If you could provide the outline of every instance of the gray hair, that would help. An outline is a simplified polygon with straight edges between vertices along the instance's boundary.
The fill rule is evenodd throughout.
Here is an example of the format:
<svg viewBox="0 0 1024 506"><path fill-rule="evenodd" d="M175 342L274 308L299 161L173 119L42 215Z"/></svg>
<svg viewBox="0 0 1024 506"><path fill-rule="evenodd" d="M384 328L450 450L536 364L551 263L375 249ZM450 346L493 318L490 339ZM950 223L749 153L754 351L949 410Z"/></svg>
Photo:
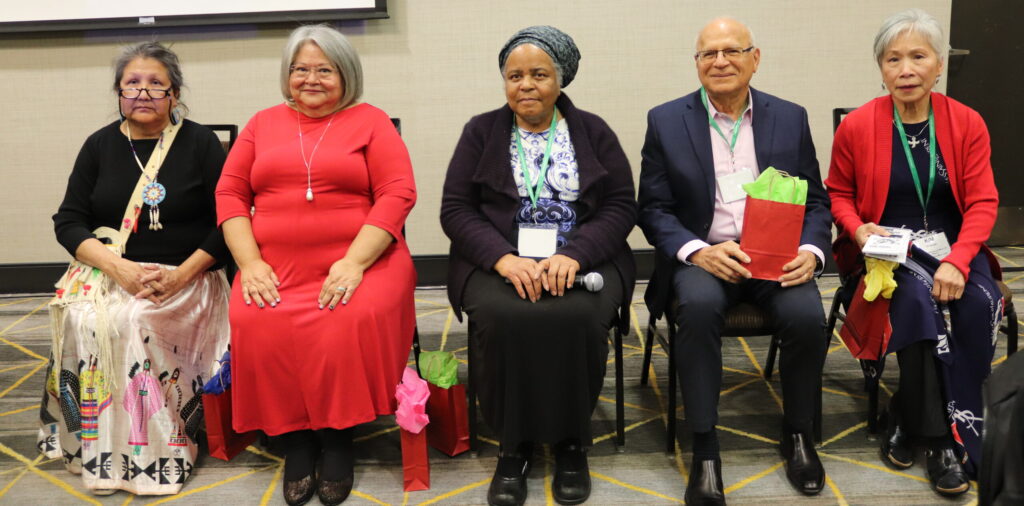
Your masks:
<svg viewBox="0 0 1024 506"><path fill-rule="evenodd" d="M319 47L326 57L341 75L344 90L339 103L342 108L354 103L361 97L363 87L362 66L357 52L345 36L334 28L326 24L300 26L292 31L287 42L282 56L280 77L282 94L287 102L293 102L289 85L290 68L296 55L305 44L312 43Z"/></svg>
<svg viewBox="0 0 1024 506"><path fill-rule="evenodd" d="M874 40L874 55L877 62L880 66L883 54L890 45L899 37L908 33L917 33L923 35L940 60L945 61L949 46L945 41L944 34L941 26L935 18L921 9L914 8L892 15L883 22Z"/></svg>
<svg viewBox="0 0 1024 506"><path fill-rule="evenodd" d="M160 63L167 71L171 89L173 94L178 100L178 106L185 114L189 109L180 100L181 89L185 86L178 55L157 41L147 41L123 47L121 54L114 60L114 77L113 88L116 93L120 94L120 83L123 77L124 71L128 64L137 59L153 59Z"/></svg>
<svg viewBox="0 0 1024 506"><path fill-rule="evenodd" d="M581 57L579 50L572 38L567 34L552 26L533 26L520 30L509 39L498 53L500 71L504 77L508 56L513 50L521 45L530 44L544 51L551 59L554 65L558 84L563 88L569 85L575 77Z"/></svg>

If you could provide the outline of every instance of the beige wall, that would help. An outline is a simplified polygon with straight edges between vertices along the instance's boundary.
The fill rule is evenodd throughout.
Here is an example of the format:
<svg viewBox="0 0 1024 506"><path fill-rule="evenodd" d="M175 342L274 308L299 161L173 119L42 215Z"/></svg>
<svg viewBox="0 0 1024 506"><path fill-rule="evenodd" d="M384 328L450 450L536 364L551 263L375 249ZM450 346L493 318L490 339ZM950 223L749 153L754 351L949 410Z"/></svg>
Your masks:
<svg viewBox="0 0 1024 506"><path fill-rule="evenodd" d="M366 76L364 99L403 120L403 136L411 152L420 197L407 226L413 254L446 254L448 243L437 221L443 174L463 125L473 115L503 105L504 98L496 61L499 48L516 29L535 24L554 24L574 37L583 54L577 79L566 90L578 106L603 116L617 133L638 175L647 109L694 90L698 85L691 56L694 36L705 22L719 13L733 15L751 25L763 58L753 86L804 105L808 110L822 172L826 173L831 143L831 108L859 105L880 94L880 78L870 52L874 32L887 15L914 5L926 9L948 27L952 0L818 0L626 1L618 0L519 2L389 0L390 19L342 25L361 54ZM62 198L66 179L80 145L89 134L116 116L110 65L119 44L136 40L146 34L126 32L7 37L0 40L0 228L2 235L0 263L62 261L67 256L53 238L51 216ZM181 55L188 88L184 97L196 122L244 124L255 111L281 102L277 71L287 29L242 27L214 33L207 30L169 30L159 35ZM649 247L637 230L630 239L633 247Z"/></svg>

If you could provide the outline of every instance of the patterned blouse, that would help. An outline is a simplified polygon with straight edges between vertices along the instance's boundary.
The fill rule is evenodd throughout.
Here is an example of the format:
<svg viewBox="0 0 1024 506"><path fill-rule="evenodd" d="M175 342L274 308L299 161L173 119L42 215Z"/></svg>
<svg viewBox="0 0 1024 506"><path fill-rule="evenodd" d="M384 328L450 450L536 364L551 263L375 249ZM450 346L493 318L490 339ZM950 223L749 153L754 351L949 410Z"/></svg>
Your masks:
<svg viewBox="0 0 1024 506"><path fill-rule="evenodd" d="M563 117L557 124L551 152L549 165L544 184L539 193L536 210L533 208L522 172L514 131L510 137L511 168L521 201L521 205L516 217L516 224L553 224L557 226L557 249L566 246L577 225L576 202L579 196L579 176L574 147L571 141L567 124ZM539 177L541 167L548 140L549 130L538 133L530 132L519 128L519 133L528 165L531 180L536 182Z"/></svg>

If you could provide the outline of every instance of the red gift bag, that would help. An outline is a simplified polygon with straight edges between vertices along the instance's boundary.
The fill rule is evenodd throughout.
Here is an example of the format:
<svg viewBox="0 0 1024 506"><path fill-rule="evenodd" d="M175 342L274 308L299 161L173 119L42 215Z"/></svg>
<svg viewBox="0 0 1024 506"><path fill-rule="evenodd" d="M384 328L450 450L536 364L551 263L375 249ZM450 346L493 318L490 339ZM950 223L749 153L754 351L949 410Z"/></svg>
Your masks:
<svg viewBox="0 0 1024 506"><path fill-rule="evenodd" d="M889 315L890 300L881 296L870 302L862 298L866 287L862 277L846 314L844 323L840 331L840 337L853 356L858 359L877 360L885 353L892 331Z"/></svg>
<svg viewBox="0 0 1024 506"><path fill-rule="evenodd" d="M426 429L429 444L434 448L450 456L455 456L468 450L470 446L468 424L467 401L465 386L460 384L454 385L446 389L433 384L428 383L430 394L427 402L426 411L430 419Z"/></svg>
<svg viewBox="0 0 1024 506"><path fill-rule="evenodd" d="M427 490L430 486L430 470L428 457L427 434L425 430L416 434L400 428L403 471L403 490L407 492L412 491Z"/></svg>
<svg viewBox="0 0 1024 506"><path fill-rule="evenodd" d="M258 437L258 431L253 431L240 434L234 431L232 425L232 408L231 391L229 387L222 394L203 394L202 399L206 425L207 441L210 455L221 460L228 461L245 449Z"/></svg>
<svg viewBox="0 0 1024 506"><path fill-rule="evenodd" d="M805 209L804 205L775 202L746 196L746 200L740 247L751 259L750 263L743 266L751 272L753 278L774 281L784 274L782 267L797 257Z"/></svg>

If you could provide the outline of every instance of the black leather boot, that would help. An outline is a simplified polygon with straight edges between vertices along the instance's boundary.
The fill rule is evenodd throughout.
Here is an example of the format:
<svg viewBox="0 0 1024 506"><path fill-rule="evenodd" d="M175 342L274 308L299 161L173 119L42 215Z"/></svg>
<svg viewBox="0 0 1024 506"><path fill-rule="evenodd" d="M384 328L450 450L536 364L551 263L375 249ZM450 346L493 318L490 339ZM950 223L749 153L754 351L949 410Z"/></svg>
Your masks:
<svg viewBox="0 0 1024 506"><path fill-rule="evenodd" d="M725 505L724 492L721 469L721 459L698 460L695 458L691 463L690 473L684 498L687 505L715 506Z"/></svg>
<svg viewBox="0 0 1024 506"><path fill-rule="evenodd" d="M825 472L810 437L801 432L791 432L784 429L780 445L780 452L784 460L787 478L796 489L805 495L817 495L822 489L825 482Z"/></svg>
<svg viewBox="0 0 1024 506"><path fill-rule="evenodd" d="M930 448L927 452L927 475L934 490L942 496L952 497L960 495L968 491L970 487L969 479L962 467L961 463L953 449L946 444L944 448Z"/></svg>
<svg viewBox="0 0 1024 506"><path fill-rule="evenodd" d="M895 396L890 401L886 416L886 432L885 437L882 441L880 450L882 461L890 467L897 469L908 469L914 464L914 451L909 437L902 428L901 419Z"/></svg>

